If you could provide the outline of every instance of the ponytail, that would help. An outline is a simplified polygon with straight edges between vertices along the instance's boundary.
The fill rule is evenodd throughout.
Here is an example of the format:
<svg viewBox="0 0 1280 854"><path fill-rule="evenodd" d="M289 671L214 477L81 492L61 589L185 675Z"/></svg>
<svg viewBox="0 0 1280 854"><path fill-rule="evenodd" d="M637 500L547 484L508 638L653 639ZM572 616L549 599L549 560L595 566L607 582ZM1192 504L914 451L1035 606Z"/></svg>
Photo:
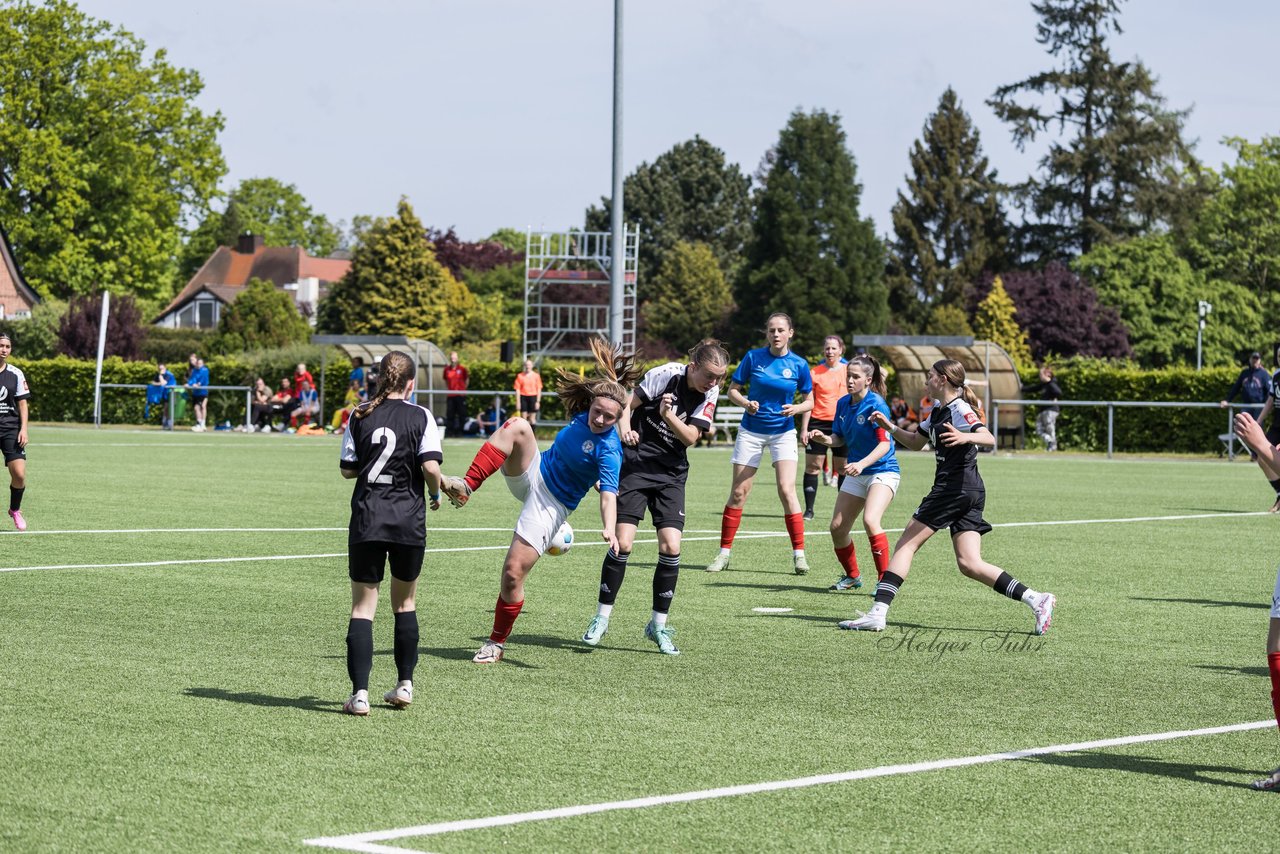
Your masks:
<svg viewBox="0 0 1280 854"><path fill-rule="evenodd" d="M414 360L401 351L391 351L381 360L378 372L378 383L376 393L370 401L357 407L350 416L358 420L366 417L385 401L390 393L404 391L416 373Z"/></svg>
<svg viewBox="0 0 1280 854"><path fill-rule="evenodd" d="M870 378L869 385L870 390L876 393L882 398L887 398L887 387L885 374L878 360L866 353L859 353L849 360L849 364L856 364L863 368L868 374Z"/></svg>
<svg viewBox="0 0 1280 854"><path fill-rule="evenodd" d="M569 416L575 416L589 409L593 400L598 397L605 397L615 401L624 408L629 404L631 389L642 375L634 354L623 354L620 347L611 346L604 338L596 337L591 340L591 350L596 363L594 376L586 378L575 375L562 368L558 369L556 390Z"/></svg>
<svg viewBox="0 0 1280 854"><path fill-rule="evenodd" d="M980 420L985 423L986 417L981 405L980 399L967 383L965 371L963 365L958 361L950 359L942 359L933 364L933 369L945 379L947 383L958 390L965 401L977 414Z"/></svg>

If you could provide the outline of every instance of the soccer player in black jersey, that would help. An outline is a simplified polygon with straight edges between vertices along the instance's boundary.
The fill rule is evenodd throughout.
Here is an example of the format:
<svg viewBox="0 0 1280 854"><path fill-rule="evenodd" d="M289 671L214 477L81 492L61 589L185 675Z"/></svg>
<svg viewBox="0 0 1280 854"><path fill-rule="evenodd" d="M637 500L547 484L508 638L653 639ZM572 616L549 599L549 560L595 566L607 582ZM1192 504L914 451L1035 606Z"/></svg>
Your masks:
<svg viewBox="0 0 1280 854"><path fill-rule="evenodd" d="M7 334L0 333L0 448L11 477L9 514L18 531L26 531L27 525L21 511L21 504L26 485L25 472L25 447L28 441L28 402L30 395L28 384L22 371L8 363L12 348L12 341Z"/></svg>
<svg viewBox="0 0 1280 854"><path fill-rule="evenodd" d="M352 595L352 611L346 640L348 670L353 692L342 708L345 713L364 716L369 713L368 684L373 661L372 623L386 564L390 563L392 607L395 615L394 655L399 681L383 698L397 709L407 707L413 700L412 678L418 655L419 630L415 606L416 587L425 554L425 492L429 493L431 510L439 509L442 452L435 420L428 410L412 402L416 366L410 356L394 350L381 360L378 389L372 400L354 409L341 445L340 467L343 477L356 480L351 500L349 535L349 571Z"/></svg>
<svg viewBox="0 0 1280 854"><path fill-rule="evenodd" d="M689 365L673 362L648 370L632 395L619 420L619 432L624 451L617 501L617 549L608 550L602 565L597 612L583 636L583 642L596 647L608 629L610 615L623 580L638 525L648 509L658 536L659 556L653 580L652 615L644 633L664 654L678 655L667 620L677 584L685 509L685 487L688 471L687 449L712 424L720 385L727 373L728 353L718 340L705 339L689 351Z"/></svg>
<svg viewBox="0 0 1280 854"><path fill-rule="evenodd" d="M1056 598L1053 594L1036 592L981 558L981 536L992 529L982 516L986 490L976 465L977 446L994 447L995 438L982 422L978 398L967 385L962 363L945 358L934 363L927 375L928 394L937 402L928 420L918 432L902 429L878 411L869 417L911 450L921 450L928 441L934 446L937 466L933 488L919 506L896 545L888 567L878 585L872 610L858 619L840 622L841 629L880 631L885 628L888 609L910 569L916 551L940 529L949 527L959 570L966 576L989 586L1002 595L1028 605L1035 617L1034 633L1042 636L1049 627Z"/></svg>

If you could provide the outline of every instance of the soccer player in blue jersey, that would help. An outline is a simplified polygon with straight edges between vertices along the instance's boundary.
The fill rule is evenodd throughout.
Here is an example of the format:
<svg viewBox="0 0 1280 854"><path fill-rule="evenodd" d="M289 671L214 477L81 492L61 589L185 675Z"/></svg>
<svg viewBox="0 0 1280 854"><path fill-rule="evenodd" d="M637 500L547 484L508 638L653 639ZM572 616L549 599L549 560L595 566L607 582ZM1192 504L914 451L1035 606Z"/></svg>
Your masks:
<svg viewBox="0 0 1280 854"><path fill-rule="evenodd" d="M465 477L445 477L441 489L455 506L461 507L488 477L501 470L513 495L523 503L504 563L491 635L473 658L474 663L492 664L502 660L507 640L524 603L524 580L566 519L595 484L599 483L602 537L616 554L619 549L616 528L618 486L623 457L620 439L615 426L640 374L631 355L623 355L600 339L591 341L597 365L597 376L583 378L560 370L556 390L571 418L545 454L540 452L531 425L521 417L508 420L480 447Z"/></svg>
<svg viewBox="0 0 1280 854"><path fill-rule="evenodd" d="M872 414L877 412L889 420L884 372L876 358L860 353L851 359L847 367L847 394L837 403L830 436L819 430L812 430L807 438L810 443L845 449L847 460L842 472L845 476L836 503L830 525L833 547L844 573L829 589L835 592L862 587L862 582L850 533L853 523L861 512L879 579L890 564L888 539L882 525L883 514L893 499L900 483L900 471L892 441L885 429L873 421Z"/></svg>
<svg viewBox="0 0 1280 854"><path fill-rule="evenodd" d="M1034 591L994 564L987 563L981 556L981 537L992 529L983 517L986 490L976 464L977 446L994 447L996 438L985 426L977 397L967 383L964 367L958 360L944 359L935 362L927 373L926 387L935 404L929 420L919 431L904 430L880 412L870 413L877 426L912 450L920 450L929 442L934 447L937 466L933 488L920 504L895 547L890 564L877 585L872 611L838 625L845 630L883 631L888 610L909 571L916 552L938 531L949 528L958 569L967 577L980 582L1004 596L1027 605L1034 615L1034 633L1042 636L1049 628L1056 599L1053 594Z"/></svg>
<svg viewBox="0 0 1280 854"><path fill-rule="evenodd" d="M804 531L801 507L795 489L798 455L795 416L811 411L813 406L812 382L808 363L789 349L794 330L791 318L783 313L774 313L767 318L765 331L768 347L750 350L735 369L727 395L732 403L745 408L732 455L733 477L729 498L723 511L720 552L707 567L707 571L717 572L728 568L731 549L753 481L766 448L772 457L778 494L784 509L786 527L793 547L793 568L797 575L805 575L809 569L804 550ZM797 395L804 396L800 403L795 402Z"/></svg>

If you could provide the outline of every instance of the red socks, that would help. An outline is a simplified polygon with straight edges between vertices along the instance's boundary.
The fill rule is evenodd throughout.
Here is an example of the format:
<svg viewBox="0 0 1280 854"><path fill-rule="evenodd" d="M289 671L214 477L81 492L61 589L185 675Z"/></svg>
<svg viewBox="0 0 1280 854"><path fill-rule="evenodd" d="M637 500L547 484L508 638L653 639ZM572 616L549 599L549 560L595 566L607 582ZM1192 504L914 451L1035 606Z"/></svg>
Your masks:
<svg viewBox="0 0 1280 854"><path fill-rule="evenodd" d="M857 564L854 545L852 541L847 546L835 548L835 553L840 564L843 568L846 576L852 578L858 578L860 574Z"/></svg>
<svg viewBox="0 0 1280 854"><path fill-rule="evenodd" d="M742 513L742 508L731 508L726 506L723 511L722 518L721 541L721 548L728 549L732 547L735 536L740 524Z"/></svg>
<svg viewBox="0 0 1280 854"><path fill-rule="evenodd" d="M804 526L802 513L786 514L784 518L787 530L790 537L793 549L798 550L804 550Z"/></svg>
<svg viewBox="0 0 1280 854"><path fill-rule="evenodd" d="M474 491L490 476L499 470L508 455L499 450L489 442L485 442L480 448L474 458L465 477L466 484Z"/></svg>
<svg viewBox="0 0 1280 854"><path fill-rule="evenodd" d="M1268 653L1268 663L1271 683L1272 687L1271 694L1272 703L1278 726L1280 726L1280 652Z"/></svg>
<svg viewBox="0 0 1280 854"><path fill-rule="evenodd" d="M490 636L491 641L499 643L505 643L523 606L523 600L515 603L506 603L499 596L495 608L493 630Z"/></svg>
<svg viewBox="0 0 1280 854"><path fill-rule="evenodd" d="M873 558L876 569L878 580L882 579L890 561L890 549L887 534L882 533L869 537Z"/></svg>

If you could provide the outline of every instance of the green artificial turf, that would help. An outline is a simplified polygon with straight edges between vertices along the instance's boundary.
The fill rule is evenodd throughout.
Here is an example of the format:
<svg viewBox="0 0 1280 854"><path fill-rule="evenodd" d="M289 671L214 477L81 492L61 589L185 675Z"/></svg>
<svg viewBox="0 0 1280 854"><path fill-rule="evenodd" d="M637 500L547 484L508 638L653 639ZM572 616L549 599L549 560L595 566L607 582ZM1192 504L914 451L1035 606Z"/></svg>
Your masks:
<svg viewBox="0 0 1280 854"><path fill-rule="evenodd" d="M418 602L423 637L413 707L399 713L379 701L395 678L388 602L375 621L374 711L364 720L338 714L349 688L345 673L347 483L338 475L336 438L33 428L24 534L0 534L4 567L173 562L159 565L0 572L0 744L0 850L303 850L303 840L1126 736L1258 721L1271 717L1264 644L1275 567L1276 517L1261 515L1000 528L984 538L984 557L1060 601L1049 635L1032 638L1030 610L959 576L945 535L924 546L881 635L838 632L835 623L871 606L871 586L844 595L826 592L839 573L825 528L836 491L823 487L809 532L810 576L794 577L770 469L758 478L727 573L698 572L715 555L730 466L726 447L693 450L683 571L671 617L682 656L664 657L644 637L656 545L644 527L604 642L593 651L578 640L594 612L602 550L593 495L575 512L576 548L535 567L504 662L487 668L469 662L489 631L501 560L519 506L496 478L465 507L428 515L428 551ZM416 851L684 851L978 849L1237 849L1267 845L1278 801L1246 784L1280 762L1280 738L1267 728L382 842ZM1035 454L981 458L993 524L1229 514L1266 509L1274 498L1255 466L1204 460L1123 460ZM904 480L885 525L900 530L932 481L932 454L903 454ZM446 441L446 472L462 474L477 444ZM151 531L182 528L282 528L277 531ZM865 536L855 528L860 560L873 577Z"/></svg>

